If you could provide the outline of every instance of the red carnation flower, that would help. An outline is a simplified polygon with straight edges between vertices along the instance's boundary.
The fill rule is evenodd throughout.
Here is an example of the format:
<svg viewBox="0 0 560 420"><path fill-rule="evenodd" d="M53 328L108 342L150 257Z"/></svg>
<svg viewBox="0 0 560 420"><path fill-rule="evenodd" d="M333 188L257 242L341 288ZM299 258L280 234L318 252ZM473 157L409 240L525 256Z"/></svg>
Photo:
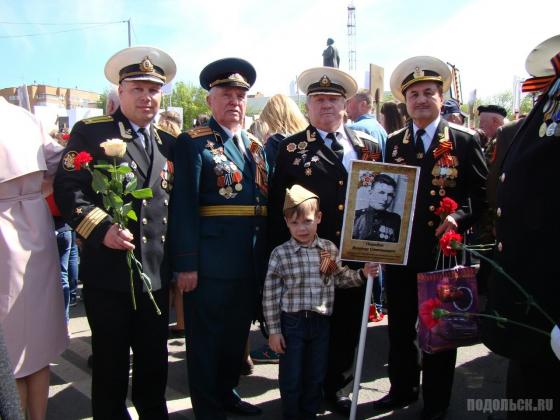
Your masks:
<svg viewBox="0 0 560 420"><path fill-rule="evenodd" d="M462 235L458 233L453 230L449 230L443 234L439 241L440 248L444 255L445 256L455 256L457 253L456 249L453 248L453 241L460 243L462 242Z"/></svg>
<svg viewBox="0 0 560 420"><path fill-rule="evenodd" d="M91 155L87 152L83 151L77 154L74 159L73 163L76 170L80 170L82 167L87 165L93 160Z"/></svg>
<svg viewBox="0 0 560 420"><path fill-rule="evenodd" d="M422 302L419 308L419 317L421 321L428 329L432 329L434 327L438 324L438 319L434 318L433 311L440 308L441 302L436 298L432 298Z"/></svg>
<svg viewBox="0 0 560 420"><path fill-rule="evenodd" d="M458 206L457 202L456 202L452 199L448 197L444 197L440 202L440 206L435 210L435 214L444 218L453 213L457 210Z"/></svg>
<svg viewBox="0 0 560 420"><path fill-rule="evenodd" d="M66 133L63 133L62 138L62 140L67 141L70 139L70 134Z"/></svg>

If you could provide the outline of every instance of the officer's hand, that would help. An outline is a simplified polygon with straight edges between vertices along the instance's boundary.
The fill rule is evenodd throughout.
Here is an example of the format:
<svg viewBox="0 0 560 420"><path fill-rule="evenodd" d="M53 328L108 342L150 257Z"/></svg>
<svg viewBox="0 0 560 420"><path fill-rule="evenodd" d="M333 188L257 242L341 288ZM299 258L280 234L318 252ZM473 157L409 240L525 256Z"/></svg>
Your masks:
<svg viewBox="0 0 560 420"><path fill-rule="evenodd" d="M189 292L193 290L197 287L198 280L197 271L191 272L179 272L177 279L177 286L180 291L185 293Z"/></svg>
<svg viewBox="0 0 560 420"><path fill-rule="evenodd" d="M444 221L438 227L435 232L435 236L439 237L440 236L449 230L454 229L452 230L457 230L458 226L457 223L454 218L449 215L448 215Z"/></svg>
<svg viewBox="0 0 560 420"><path fill-rule="evenodd" d="M269 337L269 347L275 352L280 354L284 354L286 346L284 338L282 334L271 334Z"/></svg>
<svg viewBox="0 0 560 420"><path fill-rule="evenodd" d="M125 229L121 229L117 224L113 224L106 233L102 243L109 248L119 250L133 250L135 247L131 241L133 240L133 235L129 230Z"/></svg>

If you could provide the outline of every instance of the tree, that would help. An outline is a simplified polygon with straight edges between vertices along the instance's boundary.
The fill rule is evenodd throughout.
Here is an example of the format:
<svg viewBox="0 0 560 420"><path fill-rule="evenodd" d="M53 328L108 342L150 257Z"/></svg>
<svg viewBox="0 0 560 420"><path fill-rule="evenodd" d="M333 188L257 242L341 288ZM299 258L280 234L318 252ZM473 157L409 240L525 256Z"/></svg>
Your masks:
<svg viewBox="0 0 560 420"><path fill-rule="evenodd" d="M206 91L189 83L189 84L180 81L175 84L171 97L171 106L183 107L183 129L191 129L193 121L199 114L209 114L210 110L206 102Z"/></svg>
<svg viewBox="0 0 560 420"><path fill-rule="evenodd" d="M103 110L107 109L106 108L107 98L110 91L111 90L107 89L102 93L101 93L98 100L96 104L97 107Z"/></svg>

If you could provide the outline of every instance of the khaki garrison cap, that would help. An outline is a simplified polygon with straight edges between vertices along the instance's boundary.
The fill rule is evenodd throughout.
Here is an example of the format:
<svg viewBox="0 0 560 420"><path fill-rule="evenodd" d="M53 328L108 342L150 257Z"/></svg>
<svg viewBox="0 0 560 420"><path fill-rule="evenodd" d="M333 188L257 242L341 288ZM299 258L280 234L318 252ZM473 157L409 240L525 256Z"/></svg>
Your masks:
<svg viewBox="0 0 560 420"><path fill-rule="evenodd" d="M303 202L314 198L318 199L319 197L313 193L301 186L295 183L290 189L286 189L286 193L284 202L283 211L287 209L296 207Z"/></svg>

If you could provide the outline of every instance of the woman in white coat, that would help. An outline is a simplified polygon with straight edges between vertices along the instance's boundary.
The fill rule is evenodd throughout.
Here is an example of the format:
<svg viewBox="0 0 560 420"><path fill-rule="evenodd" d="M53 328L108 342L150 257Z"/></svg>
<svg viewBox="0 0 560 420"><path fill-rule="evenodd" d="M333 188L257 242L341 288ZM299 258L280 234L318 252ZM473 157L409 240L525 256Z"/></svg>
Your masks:
<svg viewBox="0 0 560 420"><path fill-rule="evenodd" d="M49 381L49 365L68 345L68 336L64 316L63 296L60 278L59 259L53 222L43 195L49 187L48 178L54 174L63 149L46 132L34 116L22 108L9 104L0 96L0 261L0 320L24 411L30 419L45 419Z"/></svg>

